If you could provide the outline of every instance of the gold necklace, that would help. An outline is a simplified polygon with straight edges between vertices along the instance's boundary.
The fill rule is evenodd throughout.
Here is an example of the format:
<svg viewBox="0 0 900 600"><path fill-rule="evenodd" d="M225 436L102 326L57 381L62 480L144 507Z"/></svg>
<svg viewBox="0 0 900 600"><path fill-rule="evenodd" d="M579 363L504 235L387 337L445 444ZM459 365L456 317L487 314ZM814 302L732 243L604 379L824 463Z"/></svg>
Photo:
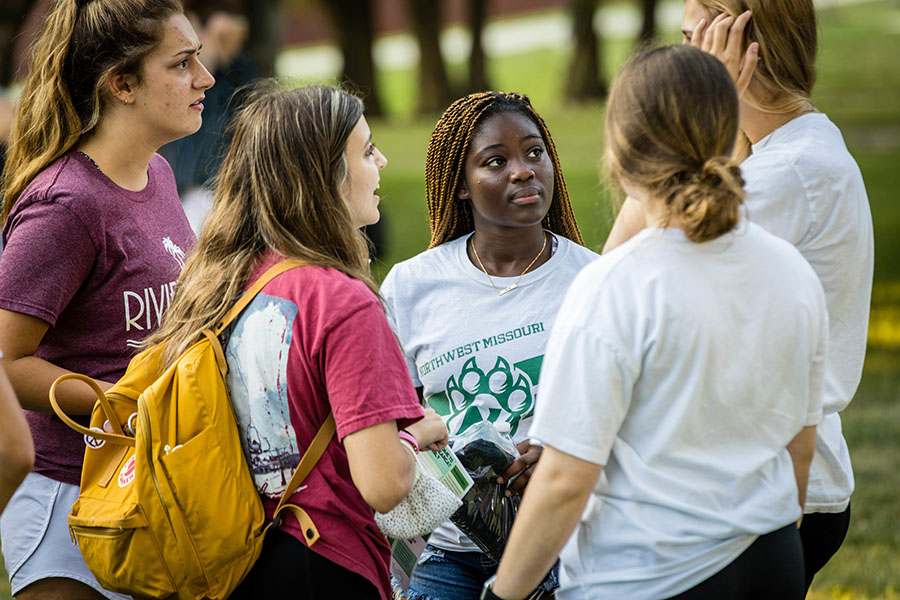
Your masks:
<svg viewBox="0 0 900 600"><path fill-rule="evenodd" d="M497 293L498 297L517 288L520 280L529 270L543 253L545 249L547 240L547 237L544 233L543 238L543 243L539 252L522 272L513 284L501 290L496 287L491 277L486 270L476 250L474 242L474 234L471 238L471 246L476 259L481 269L487 277L491 285Z"/></svg>

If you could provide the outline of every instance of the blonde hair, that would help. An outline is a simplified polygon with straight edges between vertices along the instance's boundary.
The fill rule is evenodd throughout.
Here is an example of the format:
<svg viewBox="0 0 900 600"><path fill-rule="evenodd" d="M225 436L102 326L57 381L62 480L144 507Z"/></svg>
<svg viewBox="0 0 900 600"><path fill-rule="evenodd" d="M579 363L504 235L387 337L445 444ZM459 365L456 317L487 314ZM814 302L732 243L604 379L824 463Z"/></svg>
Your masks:
<svg viewBox="0 0 900 600"><path fill-rule="evenodd" d="M31 49L28 74L12 127L6 165L0 183L3 194L1 221L5 220L18 197L37 174L92 132L100 120L104 101L103 89L114 74L131 74L140 79L143 60L159 45L165 20L183 10L180 0L58 0L47 17L42 31Z"/></svg>
<svg viewBox="0 0 900 600"><path fill-rule="evenodd" d="M536 125L542 136L554 169L554 191L550 209L543 221L544 227L584 246L583 239L574 216L555 147L546 124L533 108L527 96L512 93L494 92L481 92L460 98L445 110L434 128L427 151L425 172L427 205L431 231L429 249L475 230L470 203L456 198L457 187L465 175L465 162L472 138L489 117L500 112L517 112L526 116Z"/></svg>
<svg viewBox="0 0 900 600"><path fill-rule="evenodd" d="M757 42L759 46L759 60L753 78L762 91L761 95L755 96L748 90L744 98L758 110L774 114L792 114L810 109L812 105L810 100L817 76L815 64L818 50L816 14L813 0L697 0L701 6L714 14L723 13L736 17L747 10L752 10L752 16L745 29L746 43ZM734 156L740 160L750 155L750 142L742 133Z"/></svg>
<svg viewBox="0 0 900 600"><path fill-rule="evenodd" d="M325 85L283 90L272 79L259 83L230 126L231 142L219 172L212 209L176 286L174 297L157 331L146 340L147 345L166 341L166 362L171 362L200 337L202 330L214 326L241 294L260 258L270 250L284 257L305 259L309 263L338 270L364 282L377 296L377 288L369 273L369 248L363 234L354 226L351 210L341 191L349 172L344 150L351 132L363 115L363 101L345 92Z"/></svg>
<svg viewBox="0 0 900 600"><path fill-rule="evenodd" d="M613 178L641 186L663 202L668 218L675 217L690 240L696 242L711 240L732 230L740 218L740 207L744 197L743 181L738 164L727 156L733 145L738 126L738 101L736 91L727 70L718 59L691 46L671 46L647 51L632 58L620 71L613 83L608 102L606 120L605 162Z"/></svg>

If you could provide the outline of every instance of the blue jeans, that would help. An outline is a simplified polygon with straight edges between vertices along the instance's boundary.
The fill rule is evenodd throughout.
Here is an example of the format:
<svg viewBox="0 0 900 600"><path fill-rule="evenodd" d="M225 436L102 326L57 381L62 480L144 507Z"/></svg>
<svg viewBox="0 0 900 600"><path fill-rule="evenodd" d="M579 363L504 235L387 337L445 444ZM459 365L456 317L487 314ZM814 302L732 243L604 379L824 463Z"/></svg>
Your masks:
<svg viewBox="0 0 900 600"><path fill-rule="evenodd" d="M407 600L478 600L485 581L496 572L498 564L480 552L459 552L441 549L428 544L423 552L412 575L409 589L406 594ZM550 591L558 587L558 561L539 587L543 590Z"/></svg>

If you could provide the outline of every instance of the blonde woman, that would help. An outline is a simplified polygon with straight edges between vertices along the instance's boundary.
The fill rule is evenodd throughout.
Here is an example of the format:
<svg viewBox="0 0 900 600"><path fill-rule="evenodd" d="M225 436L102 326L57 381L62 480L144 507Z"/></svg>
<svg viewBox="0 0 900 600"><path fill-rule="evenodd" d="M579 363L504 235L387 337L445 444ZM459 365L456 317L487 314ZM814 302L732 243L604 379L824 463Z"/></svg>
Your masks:
<svg viewBox="0 0 900 600"><path fill-rule="evenodd" d="M433 410L423 413L369 272L367 244L359 228L379 220L379 173L388 161L374 145L360 99L328 86L283 90L271 82L261 87L233 123L231 144L220 169L213 206L154 341L167 341L173 359L220 319L248 285L273 264L285 258L301 259L310 264L284 272L266 285L229 329L225 351L229 367L227 383L248 461L269 518L301 457L330 411L334 414L338 433L292 500L309 514L321 537L310 544L307 532L291 514L268 536L259 561L231 598L271 598L290 592L301 598L343 598L389 600L389 546L374 522L374 511L388 512L411 491L416 463L409 450L445 447L448 431Z"/></svg>
<svg viewBox="0 0 900 600"><path fill-rule="evenodd" d="M542 399L529 434L547 445L527 490L495 581L488 584L482 598L514 600L526 597L561 552L559 600L604 598L704 600L801 600L804 596L802 552L796 522L801 515L816 429L822 413L822 388L827 340L826 301L815 273L794 247L741 217L742 177L730 154L738 127L738 99L728 72L716 58L689 46L673 46L640 54L624 66L611 88L606 121L606 162L614 178L645 211L649 227L583 270L568 290L550 338L542 374Z"/></svg>
<svg viewBox="0 0 900 600"><path fill-rule="evenodd" d="M32 52L29 75L16 113L3 180L3 251L0 260L0 345L4 353L3 363L31 426L36 452L35 468L12 498L0 521L4 560L16 598L122 598L100 588L68 534L67 513L77 496L85 441L54 416L47 397L50 384L60 375L72 371L90 375L104 388L120 378L140 341L157 326L194 237L180 206L170 166L154 152L163 144L195 132L201 124L204 92L214 81L199 60L200 45L177 0L59 0L53 7ZM60 402L69 414L89 415L96 398L75 386L60 389Z"/></svg>
<svg viewBox="0 0 900 600"><path fill-rule="evenodd" d="M830 320L830 340L825 379L824 417L818 431L816 455L810 476L809 496L801 529L804 550L807 585L841 545L848 530L854 479L848 448L842 434L840 413L852 400L860 380L865 353L872 284L874 246L871 213L863 178L837 127L809 100L816 80L817 26L813 0L687 0L682 27L685 42L716 55L726 64L741 94L740 131L736 151L747 186L747 218L796 246L816 272L825 290ZM643 216L637 204L627 200L604 248L611 249L644 226Z"/></svg>

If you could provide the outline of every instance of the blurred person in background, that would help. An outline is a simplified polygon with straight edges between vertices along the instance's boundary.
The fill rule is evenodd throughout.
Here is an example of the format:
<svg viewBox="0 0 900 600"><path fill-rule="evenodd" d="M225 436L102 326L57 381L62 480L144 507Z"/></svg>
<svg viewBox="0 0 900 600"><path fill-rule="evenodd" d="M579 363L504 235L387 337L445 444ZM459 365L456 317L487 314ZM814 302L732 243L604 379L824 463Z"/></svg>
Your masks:
<svg viewBox="0 0 900 600"><path fill-rule="evenodd" d="M194 233L199 233L204 219L212 203L214 179L227 148L226 129L236 110L241 105L244 95L240 89L257 77L255 68L243 49L248 35L248 25L241 0L186 0L185 11L195 30L202 46L204 64L216 79L216 85L206 93L203 123L197 132L163 146L160 151L172 167L183 206Z"/></svg>

